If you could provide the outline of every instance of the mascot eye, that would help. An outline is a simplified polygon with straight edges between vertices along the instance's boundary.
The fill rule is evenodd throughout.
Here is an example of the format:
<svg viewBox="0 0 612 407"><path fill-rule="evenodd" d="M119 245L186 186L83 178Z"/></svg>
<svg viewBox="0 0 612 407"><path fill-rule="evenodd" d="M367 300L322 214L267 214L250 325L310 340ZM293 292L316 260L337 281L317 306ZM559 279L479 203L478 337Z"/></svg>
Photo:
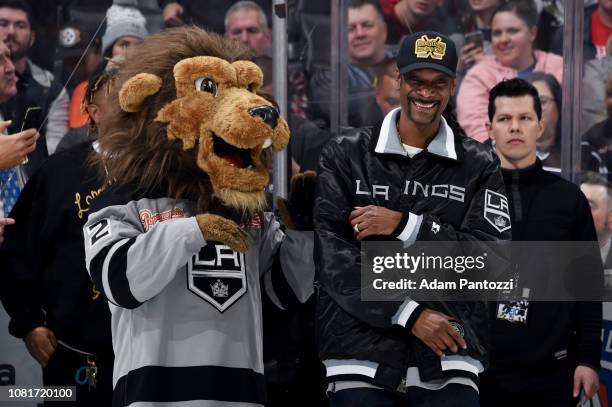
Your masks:
<svg viewBox="0 0 612 407"><path fill-rule="evenodd" d="M209 78L205 77L200 77L196 79L195 83L195 87L197 91L205 91L210 93L216 96L217 92L217 85L214 81Z"/></svg>

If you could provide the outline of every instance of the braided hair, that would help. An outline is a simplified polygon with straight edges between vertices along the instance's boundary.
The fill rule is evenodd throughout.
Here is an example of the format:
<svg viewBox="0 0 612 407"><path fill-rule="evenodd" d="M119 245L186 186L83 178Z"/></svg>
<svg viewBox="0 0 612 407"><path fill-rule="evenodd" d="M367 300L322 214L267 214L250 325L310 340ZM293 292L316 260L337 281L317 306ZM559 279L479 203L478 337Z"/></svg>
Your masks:
<svg viewBox="0 0 612 407"><path fill-rule="evenodd" d="M451 100L449 102L442 114L447 123L452 130L454 134L465 136L468 137L464 130L459 123L457 119L454 106Z"/></svg>

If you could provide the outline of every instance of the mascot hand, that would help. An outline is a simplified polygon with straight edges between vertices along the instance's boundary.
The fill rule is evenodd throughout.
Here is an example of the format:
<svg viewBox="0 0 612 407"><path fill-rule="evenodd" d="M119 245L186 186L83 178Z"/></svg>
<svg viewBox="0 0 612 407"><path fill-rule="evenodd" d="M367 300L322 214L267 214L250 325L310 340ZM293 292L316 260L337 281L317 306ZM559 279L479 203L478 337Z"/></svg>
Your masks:
<svg viewBox="0 0 612 407"><path fill-rule="evenodd" d="M196 219L205 240L219 241L225 244L234 250L242 253L247 252L249 248L248 239L248 234L235 222L217 215L209 214L196 215Z"/></svg>
<svg viewBox="0 0 612 407"><path fill-rule="evenodd" d="M281 219L287 228L298 230L313 230L313 218L314 194L317 175L315 171L305 171L307 172L299 173L292 177L289 199L277 198L277 205Z"/></svg>

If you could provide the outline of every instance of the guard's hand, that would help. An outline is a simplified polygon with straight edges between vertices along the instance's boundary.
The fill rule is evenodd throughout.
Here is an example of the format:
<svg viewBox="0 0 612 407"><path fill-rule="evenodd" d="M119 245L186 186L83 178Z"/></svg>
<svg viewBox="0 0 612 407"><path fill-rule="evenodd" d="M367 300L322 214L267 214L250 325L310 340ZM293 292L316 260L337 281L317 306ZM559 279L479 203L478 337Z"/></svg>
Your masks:
<svg viewBox="0 0 612 407"><path fill-rule="evenodd" d="M181 17L183 13L183 7L179 3L175 2L170 2L164 7L163 12L163 19L166 25L170 27L174 27L183 25L184 23Z"/></svg>
<svg viewBox="0 0 612 407"><path fill-rule="evenodd" d="M599 380L598 373L593 369L587 366L580 365L576 367L574 374L573 397L576 398L579 396L581 388L584 388L585 394L585 401L589 400L595 395L599 388Z"/></svg>
<svg viewBox="0 0 612 407"><path fill-rule="evenodd" d="M40 136L36 129L28 129L21 132L10 135L0 135L0 168L12 168L22 163L28 154L32 153L36 147L36 142ZM0 133L10 126L11 121L5 122L0 121Z"/></svg>
<svg viewBox="0 0 612 407"><path fill-rule="evenodd" d="M4 240L4 226L7 225L11 225L15 223L15 220L11 218L4 218L0 217L0 243L1 245Z"/></svg>
<svg viewBox="0 0 612 407"><path fill-rule="evenodd" d="M484 48L473 43L468 43L462 47L459 53L458 59L457 70L459 72L465 72L484 57Z"/></svg>
<svg viewBox="0 0 612 407"><path fill-rule="evenodd" d="M451 326L449 322L452 318L440 312L429 309L425 309L418 317L413 326L411 332L431 349L440 357L444 357L444 350L448 348L454 353L458 352L459 347L463 349L467 348L466 343L459 333Z"/></svg>
<svg viewBox="0 0 612 407"><path fill-rule="evenodd" d="M362 240L367 237L373 235L379 235L388 236L396 229L400 222L402 217L402 213L378 206L370 205L363 207L357 207L350 213L349 220L352 227L356 235L356 240Z"/></svg>
<svg viewBox="0 0 612 407"><path fill-rule="evenodd" d="M317 178L316 172L312 171L307 171L294 175L291 179L291 186L288 200L278 197L276 202L278 210L284 225L291 229L298 230L313 230L313 220L314 194Z"/></svg>
<svg viewBox="0 0 612 407"><path fill-rule="evenodd" d="M35 328L27 334L24 341L29 352L38 362L43 368L46 366L51 356L54 352L57 346L57 342L54 333L46 327L41 326Z"/></svg>

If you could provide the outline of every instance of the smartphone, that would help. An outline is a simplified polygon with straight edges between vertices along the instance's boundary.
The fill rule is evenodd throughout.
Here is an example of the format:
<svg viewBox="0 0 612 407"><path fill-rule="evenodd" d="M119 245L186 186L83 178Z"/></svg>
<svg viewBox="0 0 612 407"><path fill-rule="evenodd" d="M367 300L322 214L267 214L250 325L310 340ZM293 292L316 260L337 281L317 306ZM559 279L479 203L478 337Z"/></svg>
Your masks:
<svg viewBox="0 0 612 407"><path fill-rule="evenodd" d="M40 119L42 111L40 107L28 107L25 113L23 118L20 132L31 128L37 128L40 124Z"/></svg>
<svg viewBox="0 0 612 407"><path fill-rule="evenodd" d="M473 43L477 47L483 48L484 38L483 31L477 30L465 34L465 38L466 44Z"/></svg>
<svg viewBox="0 0 612 407"><path fill-rule="evenodd" d="M19 131L23 131L27 129L33 128L37 129L40 124L40 120L42 111L40 107L34 106L36 107L29 107L27 108L22 121L21 130ZM22 162L22 164L27 164L29 160L27 155Z"/></svg>

